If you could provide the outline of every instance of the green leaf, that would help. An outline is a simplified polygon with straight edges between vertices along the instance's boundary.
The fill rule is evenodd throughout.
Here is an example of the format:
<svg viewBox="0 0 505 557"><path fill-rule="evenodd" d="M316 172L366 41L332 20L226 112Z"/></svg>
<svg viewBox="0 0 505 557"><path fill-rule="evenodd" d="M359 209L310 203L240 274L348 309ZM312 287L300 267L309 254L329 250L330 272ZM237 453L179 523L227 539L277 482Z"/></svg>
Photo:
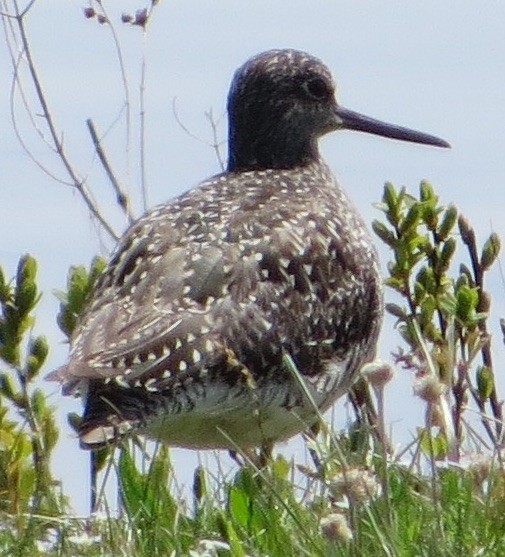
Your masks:
<svg viewBox="0 0 505 557"><path fill-rule="evenodd" d="M16 282L17 286L21 285L24 282L28 282L32 283L36 280L37 268L37 262L31 255L27 254L20 258L18 265L17 271Z"/></svg>
<svg viewBox="0 0 505 557"><path fill-rule="evenodd" d="M89 276L89 282L88 291L95 286L96 282L100 276L106 268L108 263L106 259L97 255L92 261Z"/></svg>
<svg viewBox="0 0 505 557"><path fill-rule="evenodd" d="M278 455L276 459L272 463L272 472L275 477L284 480L288 479L288 476L291 470L291 466L284 456Z"/></svg>
<svg viewBox="0 0 505 557"><path fill-rule="evenodd" d="M456 249L456 241L454 238L450 238L445 241L440 254L439 263L439 267L438 269L439 273L444 273L449 269L451 261Z"/></svg>
<svg viewBox="0 0 505 557"><path fill-rule="evenodd" d="M5 277L2 269L0 266L0 302L6 304L12 302L12 289L10 285L5 281Z"/></svg>
<svg viewBox="0 0 505 557"><path fill-rule="evenodd" d="M430 231L434 231L438 224L438 215L442 209L436 207L435 203L424 204L422 215L422 219L425 224Z"/></svg>
<svg viewBox="0 0 505 557"><path fill-rule="evenodd" d="M0 394L6 398L10 400L15 400L18 394L14 385L12 377L3 371L0 375Z"/></svg>
<svg viewBox="0 0 505 557"><path fill-rule="evenodd" d="M398 292L403 295L405 292L405 285L404 281L395 277L387 277L384 282L387 286Z"/></svg>
<svg viewBox="0 0 505 557"><path fill-rule="evenodd" d="M423 180L420 185L420 200L423 202L430 201L436 204L438 201L438 197L435 193L432 185L428 182Z"/></svg>
<svg viewBox="0 0 505 557"><path fill-rule="evenodd" d="M28 349L27 364L27 377L31 379L38 373L45 362L49 351L49 347L46 338L41 335L30 342Z"/></svg>
<svg viewBox="0 0 505 557"><path fill-rule="evenodd" d="M70 337L77 323L77 319L86 306L90 295L99 277L106 266L106 261L102 258L96 256L91 263L89 272L84 266L75 266L70 268L67 279L67 292L56 292L55 294L61 302L60 307L60 311L57 317L57 321L60 328L64 334Z"/></svg>
<svg viewBox="0 0 505 557"><path fill-rule="evenodd" d="M131 517L139 517L145 508L143 503L144 495L144 484L141 472L139 472L131 455L127 448L123 447L120 452L119 463L119 475L121 482L121 491L126 510Z"/></svg>
<svg viewBox="0 0 505 557"><path fill-rule="evenodd" d="M396 209L398 205L399 197L397 192L394 186L391 182L387 182L384 187L383 196L383 201L389 209Z"/></svg>
<svg viewBox="0 0 505 557"><path fill-rule="evenodd" d="M36 283L37 265L36 261L31 255L25 255L19 261L16 280L16 286L14 296L14 304L18 312L20 318L26 316L33 308L36 304L38 295Z"/></svg>
<svg viewBox="0 0 505 557"><path fill-rule="evenodd" d="M460 319L465 324L472 324L475 319L476 310L479 298L477 289L472 288L465 286L461 286L456 293L456 317Z"/></svg>
<svg viewBox="0 0 505 557"><path fill-rule="evenodd" d="M481 259L480 263L483 271L487 270L492 266L499 254L501 245L500 238L496 233L492 233L487 240L484 245L482 250Z"/></svg>
<svg viewBox="0 0 505 557"><path fill-rule="evenodd" d="M432 319L437 306L435 299L433 295L429 294L423 300L421 304L420 320L421 326L426 326L430 323Z"/></svg>
<svg viewBox="0 0 505 557"><path fill-rule="evenodd" d="M103 470L108 462L110 456L113 451L114 450L110 447L107 446L94 451L95 465L97 472Z"/></svg>
<svg viewBox="0 0 505 557"><path fill-rule="evenodd" d="M383 223L375 219L372 223L373 230L378 237L388 246L393 247L397 244L397 240L395 234Z"/></svg>
<svg viewBox="0 0 505 557"><path fill-rule="evenodd" d="M222 513L218 513L216 517L217 521L217 525L220 531L222 536L228 543L230 547L230 553L231 557L246 557L242 542L231 522Z"/></svg>
<svg viewBox="0 0 505 557"><path fill-rule="evenodd" d="M446 292L437 298L438 306L443 312L446 315L452 317L456 315L456 298L452 293Z"/></svg>
<svg viewBox="0 0 505 557"><path fill-rule="evenodd" d="M43 418L43 425L44 447L47 453L52 451L55 447L58 441L59 437L59 430L57 426L55 421L53 408L46 408L45 414Z"/></svg>
<svg viewBox="0 0 505 557"><path fill-rule="evenodd" d="M446 210L439 227L437 231L438 239L442 241L446 239L452 231L455 225L457 219L458 213L457 209L454 205L450 205Z"/></svg>
<svg viewBox="0 0 505 557"><path fill-rule="evenodd" d="M415 230L419 223L421 219L422 213L422 205L416 202L408 211L406 216L400 224L399 228L402 235L406 234L411 233Z"/></svg>
<svg viewBox="0 0 505 557"><path fill-rule="evenodd" d="M228 510L233 519L245 529L247 529L251 512L251 500L245 489L239 485L234 485L230 487L228 498Z"/></svg>
<svg viewBox="0 0 505 557"><path fill-rule="evenodd" d="M33 412L36 417L42 417L46 410L46 397L44 393L39 389L35 389L31 396L31 403Z"/></svg>
<svg viewBox="0 0 505 557"><path fill-rule="evenodd" d="M67 421L69 425L75 433L78 433L81 424L83 420L81 415L77 413L73 412L71 412L67 414Z"/></svg>
<svg viewBox="0 0 505 557"><path fill-rule="evenodd" d="M408 319L408 315L406 311L400 306L396 304L392 303L386 303L385 306L386 311L395 317L396 317L401 320L405 320Z"/></svg>
<svg viewBox="0 0 505 557"><path fill-rule="evenodd" d="M434 272L432 267L426 267L421 268L417 274L416 279L425 290L428 293L435 294L437 287L437 282L435 278Z"/></svg>
<svg viewBox="0 0 505 557"><path fill-rule="evenodd" d="M414 300L417 305L421 303L422 300L426 294L426 291L424 287L420 282L416 280L414 283Z"/></svg>
<svg viewBox="0 0 505 557"><path fill-rule="evenodd" d="M480 366L476 372L476 376L478 392L481 399L484 403L487 399L488 400L494 389L494 375L491 369L487 366Z"/></svg>
<svg viewBox="0 0 505 557"><path fill-rule="evenodd" d="M383 198L382 198L387 220L391 224L396 228L399 223L401 215L401 210L403 198L403 191L397 192L392 183L386 183L384 189Z"/></svg>
<svg viewBox="0 0 505 557"><path fill-rule="evenodd" d="M440 432L435 435L428 429L423 428L418 430L420 441L420 446L424 453L436 460L444 459L448 453L448 444L447 439L444 433Z"/></svg>
<svg viewBox="0 0 505 557"><path fill-rule="evenodd" d="M208 489L207 484L206 470L203 466L199 465L195 469L193 476L193 494L196 501L200 502L207 494Z"/></svg>

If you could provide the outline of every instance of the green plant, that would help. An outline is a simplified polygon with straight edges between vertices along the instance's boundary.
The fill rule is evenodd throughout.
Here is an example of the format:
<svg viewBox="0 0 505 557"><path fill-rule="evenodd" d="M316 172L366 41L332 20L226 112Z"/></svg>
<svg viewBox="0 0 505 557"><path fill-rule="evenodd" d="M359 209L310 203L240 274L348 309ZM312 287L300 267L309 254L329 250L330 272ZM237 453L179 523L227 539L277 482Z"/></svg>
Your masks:
<svg viewBox="0 0 505 557"><path fill-rule="evenodd" d="M32 329L35 321L34 312L40 298L36 282L37 263L30 255L20 258L15 279L11 281L6 280L3 271L0 267L0 358L4 368L0 373L0 509L11 513L36 512L57 513L61 508L61 502L54 492L55 481L50 469L50 457L58 439L58 431L55 423L54 409L48 405L46 395L35 384L50 349L44 336L33 336Z"/></svg>
<svg viewBox="0 0 505 557"><path fill-rule="evenodd" d="M479 409L486 432L495 446L501 435L502 413L495 387L490 337L487 323L490 307L490 298L484 286L485 275L497 258L500 248L500 238L494 233L490 235L479 254L474 231L466 219L459 215L455 206L444 207L430 184L422 182L418 199L404 189L396 190L392 184L386 184L380 206L387 221L375 221L372 226L376 234L392 250L392 259L388 264L388 276L385 284L398 294L402 303L387 303L386 310L397 319L397 326L408 349L396 353L396 361L415 371L417 376L417 393L429 404L429 415L425 429L420 432L423 446L438 457L450 455L456 459L463 439L463 415L470 394ZM470 264L462 263L454 270L458 243L467 250ZM431 431L431 425L439 430L434 436Z"/></svg>

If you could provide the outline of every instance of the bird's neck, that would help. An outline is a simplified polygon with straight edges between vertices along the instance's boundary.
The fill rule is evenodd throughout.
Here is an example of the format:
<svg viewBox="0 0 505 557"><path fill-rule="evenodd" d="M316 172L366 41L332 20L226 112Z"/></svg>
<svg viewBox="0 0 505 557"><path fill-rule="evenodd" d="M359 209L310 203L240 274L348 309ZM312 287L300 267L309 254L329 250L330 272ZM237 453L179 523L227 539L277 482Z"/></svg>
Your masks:
<svg viewBox="0 0 505 557"><path fill-rule="evenodd" d="M229 148L228 171L239 171L273 169L289 169L308 165L319 160L319 153L316 138L304 137L304 133L298 133L295 129L286 130L279 126L274 126L266 130L253 124L239 128L230 127L229 134Z"/></svg>

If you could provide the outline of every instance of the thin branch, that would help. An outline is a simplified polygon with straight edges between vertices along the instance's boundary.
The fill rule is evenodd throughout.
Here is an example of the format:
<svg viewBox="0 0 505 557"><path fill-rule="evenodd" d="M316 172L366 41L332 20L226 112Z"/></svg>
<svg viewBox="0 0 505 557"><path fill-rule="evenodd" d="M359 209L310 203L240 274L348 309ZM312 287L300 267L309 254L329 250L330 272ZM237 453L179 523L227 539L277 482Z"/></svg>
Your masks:
<svg viewBox="0 0 505 557"><path fill-rule="evenodd" d="M142 198L144 213L149 208L149 200L146 176L146 119L145 102L146 80L146 47L147 37L146 28L143 26L142 33L142 58L141 69L140 92L140 158L141 186Z"/></svg>
<svg viewBox="0 0 505 557"><path fill-rule="evenodd" d="M113 239L117 240L118 236L101 213L86 185L85 181L81 178L73 167L66 153L63 142L60 137L47 102L33 59L29 42L24 25L24 16L34 4L33 0L22 12L19 8L18 2L14 1L15 17L21 44L21 53L26 59L30 76L36 95L39 104L42 110L42 115L45 120L55 151L64 167L71 181L71 185L76 188L91 214L98 220L103 228Z"/></svg>
<svg viewBox="0 0 505 557"><path fill-rule="evenodd" d="M488 312L489 308L489 297L484 289L484 270L480 262L474 230L467 222L464 218L460 218L459 225L463 241L467 247L473 270L475 283L478 288L479 296L479 302L477 308L478 312ZM500 438L502 434L502 426L503 416L501 404L497 397L496 384L494 384L489 399L493 414L496 419L495 428L497 437ZM486 343L481 349L482 360L484 365L494 372L490 343ZM486 320L483 319L478 322L478 327L482 335L489 336Z"/></svg>
<svg viewBox="0 0 505 557"><path fill-rule="evenodd" d="M131 224L135 219L130 209L129 199L115 175L112 169L102 146L92 119L87 119L86 123L92 139L96 152L108 177L115 192L117 201L119 205L124 212Z"/></svg>
<svg viewBox="0 0 505 557"><path fill-rule="evenodd" d="M30 0L30 1L27 5L20 13L21 17L24 17L32 7L35 4L36 0ZM0 16L9 19L16 19L18 16L10 13L6 11L0 11ZM3 2L1 2L5 5L7 3Z"/></svg>
<svg viewBox="0 0 505 557"><path fill-rule="evenodd" d="M22 52L16 61L14 58L10 43L8 43L8 38L6 35L6 41L11 54L11 61L14 69L14 73L10 88L9 97L9 108L11 121L16 138L25 153L36 166L45 174L55 181L66 186L73 186L73 183L66 181L55 174L40 162L40 160L35 156L26 143L19 128L16 114L15 103L15 98L16 90L18 91L23 103L23 105L31 123L36 132L49 149L54 152L54 148L46 139L42 131L38 126L29 107L19 75L18 67L22 58Z"/></svg>
<svg viewBox="0 0 505 557"><path fill-rule="evenodd" d="M199 142L211 147L215 151L217 159L221 169L225 171L225 164L220 152L220 148L224 143L223 141L219 141L217 131L217 123L213 117L212 110L205 112L205 116L210 122L213 135L213 141L210 142L191 132L187 126L182 121L177 110L177 97L174 97L172 103L172 112L177 123L187 135Z"/></svg>
<svg viewBox="0 0 505 557"><path fill-rule="evenodd" d="M218 130L219 120L215 120L213 115L212 109L205 113L205 114L211 126L213 140L211 145L214 150L217 159L222 172L224 172L226 167L225 162L221 154L220 148L225 142L219 139L218 134Z"/></svg>
<svg viewBox="0 0 505 557"><path fill-rule="evenodd" d="M11 82L10 93L9 97L10 101L10 112L11 120L17 127L17 122L14 107L14 96L16 87L22 102L23 106L33 128L37 134L50 150L54 151L53 147L46 138L30 108L28 99L25 93L20 75L20 66L23 59L23 53L21 48L18 43L15 30L13 27L14 16L12 19L3 18L3 23L5 40L13 69L13 78ZM25 149L28 154L33 157L32 153Z"/></svg>
<svg viewBox="0 0 505 557"><path fill-rule="evenodd" d="M207 145L210 145L207 141L198 136L192 132L187 127L182 121L179 115L176 104L177 102L177 97L174 97L172 103L172 111L175 119L177 123L187 135L196 140Z"/></svg>
<svg viewBox="0 0 505 557"><path fill-rule="evenodd" d="M124 92L124 100L126 112L125 118L126 122L126 142L125 146L127 167L127 174L130 175L131 153L131 100L126 68L120 42L115 27L112 22L104 5L101 1L96 1L102 14L107 20L113 41L119 66L122 85Z"/></svg>
<svg viewBox="0 0 505 557"><path fill-rule="evenodd" d="M23 9L20 15L22 16L20 17L24 17L29 11L33 6L35 4L36 0L31 0L27 5L24 10Z"/></svg>

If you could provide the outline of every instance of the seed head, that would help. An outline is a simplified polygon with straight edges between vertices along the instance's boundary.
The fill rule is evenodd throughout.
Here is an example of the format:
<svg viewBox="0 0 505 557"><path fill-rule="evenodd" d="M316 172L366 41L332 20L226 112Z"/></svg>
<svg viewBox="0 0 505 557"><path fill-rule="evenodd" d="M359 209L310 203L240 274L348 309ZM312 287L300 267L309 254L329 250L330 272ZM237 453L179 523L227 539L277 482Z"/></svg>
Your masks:
<svg viewBox="0 0 505 557"><path fill-rule="evenodd" d="M445 384L441 382L438 378L430 374L416 380L413 389L415 396L418 396L425 401L433 404L439 402L441 396L445 393L447 388Z"/></svg>
<svg viewBox="0 0 505 557"><path fill-rule="evenodd" d="M374 389L382 390L385 385L393 379L394 375L392 367L388 364L379 360L375 361L364 365L361 370L361 374L367 379Z"/></svg>
<svg viewBox="0 0 505 557"><path fill-rule="evenodd" d="M353 468L355 469L344 470L339 474L330 480L330 490L335 497L339 497L346 496L351 503L366 503L378 497L382 491L379 483L376 478L375 474L369 470L364 468Z"/></svg>
<svg viewBox="0 0 505 557"><path fill-rule="evenodd" d="M323 535L326 539L333 541L338 541L347 542L353 539L353 534L346 518L342 513L332 513L321 519L320 528Z"/></svg>

